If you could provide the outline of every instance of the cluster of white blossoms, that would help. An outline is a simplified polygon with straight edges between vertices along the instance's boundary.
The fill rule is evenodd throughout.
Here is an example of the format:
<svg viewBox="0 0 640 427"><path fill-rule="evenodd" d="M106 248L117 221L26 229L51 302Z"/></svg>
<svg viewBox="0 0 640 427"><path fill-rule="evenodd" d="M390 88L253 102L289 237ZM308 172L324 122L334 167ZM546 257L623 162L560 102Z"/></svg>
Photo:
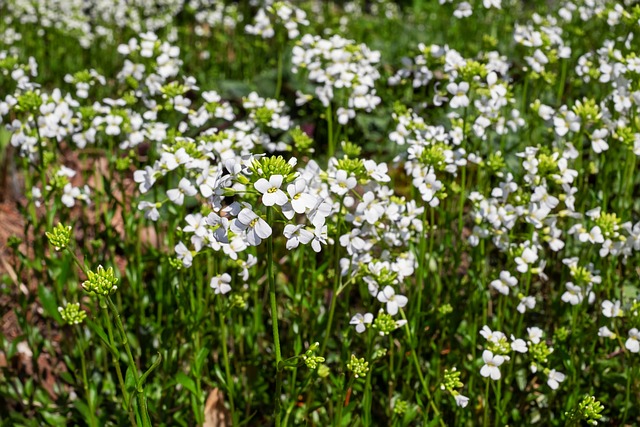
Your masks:
<svg viewBox="0 0 640 427"><path fill-rule="evenodd" d="M462 19L467 18L473 15L474 9L474 5L466 1L443 0L439 0L440 5L445 5L451 3L455 3L455 9L452 14L455 18ZM493 8L498 9L502 9L502 0L482 0L482 5L484 9L491 9Z"/></svg>
<svg viewBox="0 0 640 427"><path fill-rule="evenodd" d="M558 24L558 18L552 15L548 15L544 17L537 14L533 14L531 22L524 25L516 25L514 33L514 41L519 44L529 49L529 54L524 58L527 63L529 68L525 70L537 77L541 77L550 82L553 78L548 69L553 69L560 60L566 60L570 57L572 52L571 47L567 46L562 36L563 29Z"/></svg>
<svg viewBox="0 0 640 427"><path fill-rule="evenodd" d="M333 105L337 108L336 112L339 123L344 124L355 117L357 111L361 110L370 112L380 104L381 98L376 94L375 83L381 77L376 65L380 60L380 52L370 50L365 44L357 44L353 41L335 35L327 39L306 33L292 50L292 71L296 73L305 72L308 79L316 85L315 94L318 100L326 107ZM308 102L308 95L300 93L298 105Z"/></svg>
<svg viewBox="0 0 640 427"><path fill-rule="evenodd" d="M436 107L447 105L454 110L447 115L448 126L427 125L424 119L414 111L397 105L393 117L396 122L396 128L388 137L399 145L407 145L407 151L396 160L404 159L405 169L426 203L433 207L438 206L442 197L447 194L441 173L445 172L451 176L457 176L458 170L466 168L468 163L477 164L483 161L478 153L468 151L474 148L467 144L467 138L473 137L480 141L488 141L492 134L501 136L516 132L524 123L517 109L512 107L513 99L509 83L505 75L509 68L499 54L489 54L478 61L464 58L456 51L433 45L428 51L429 63L433 70L428 72L441 76L433 86L435 94L433 102ZM431 77L425 79L409 68L405 73L397 74L391 79L396 83L398 78L413 77L413 86L430 85ZM438 88L444 79L450 80L443 91ZM475 111L472 115L466 113L471 107ZM460 115L455 110L465 111ZM425 51L424 45L420 50Z"/></svg>
<svg viewBox="0 0 640 427"><path fill-rule="evenodd" d="M613 330L605 325L600 327L598 331L598 336L604 338L612 340L618 340L622 338L618 336L618 330L625 318L631 318L631 325L637 325L637 321L639 317L640 303L636 298L626 306L619 300L612 301L607 299L601 303L601 311L603 316L608 319ZM640 332L637 327L633 327L628 330L627 338L623 346L629 351L633 353L640 353Z"/></svg>
<svg viewBox="0 0 640 427"><path fill-rule="evenodd" d="M513 354L517 354L523 357L528 356L530 369L533 374L540 372L546 375L547 385L555 391L566 378L566 375L554 369L549 368L549 357L553 352L553 347L550 347L544 339L544 332L538 327L528 327L526 340L511 335L510 341L502 331L492 331L486 324L480 332L486 341L482 357L484 363L480 370L480 375L495 381L501 379L503 375L501 369L504 364L510 362Z"/></svg>
<svg viewBox="0 0 640 427"><path fill-rule="evenodd" d="M66 150L104 149L117 172L133 180L137 192L132 201L141 217L158 224L181 223L171 236L172 264L189 269L210 251L224 255L226 270L210 279L214 294L225 295L250 282L251 272L261 261L256 255L265 239L279 237L287 251L333 252L334 299L349 285L359 289L362 304L350 311L350 323L358 334L374 329L383 336L404 325L404 310L414 307L412 283L417 268L434 258L421 257L416 244L436 235L435 217L453 212L461 233L453 239L463 253L480 253L488 259L482 282L493 305L524 325L512 330L523 339L484 327L480 334L486 339L479 374L496 381L506 377L503 365L525 361L534 375L543 374L549 387L555 391L566 376L551 367L552 346L540 328L525 324L528 315L539 314L554 304L573 314L599 306L607 324L599 323L598 335L633 353L640 353L639 304L622 289L605 295L602 283L613 282L617 271L609 263L631 270L640 249L640 227L634 202L620 203L620 199L633 200L637 158L640 154L640 63L632 36L611 38L579 58L574 72L585 83L598 83L599 90L580 99L564 100L562 83L573 51L566 39L562 24L604 15L610 26L637 25L625 8L586 1L579 5L567 3L553 16L534 15L531 22L515 26L513 36L524 56L509 60L496 49L468 58L449 46L421 44L383 80L380 73L381 54L360 43L337 36L300 35L300 27L309 25L305 11L281 0L258 7L251 21L243 21L236 6L213 0L121 2L108 12L104 0L85 16L77 12L87 1L31 2L16 0L17 8L5 19L26 24L44 16L48 28L77 34L83 46L111 33L99 23L131 28L138 34L116 48L123 66L111 77L91 68L66 75L62 87L50 90L37 84L38 64L17 49L0 50L0 77L8 90L0 100L0 121L11 133L11 146L40 177L27 192L37 207L58 202L67 209L90 204L94 192L85 174L53 157L54 147ZM315 98L344 126L358 114L375 114L382 95L409 88L415 100L411 105L395 104L387 140L398 146L394 175L385 162L362 158L360 146L344 141L342 155L329 158L326 167L305 157L299 139L313 143L312 131L302 132L303 119L283 99L271 98L250 89L233 101L220 90L201 90L195 78L184 74L180 48L161 34L161 27L185 6L197 17L196 35L208 37L216 26L273 39L281 28L291 49L293 70L308 80L298 86L298 106ZM526 103L516 105L517 78L553 80L558 98L530 93ZM619 175L603 182L619 182L619 188L605 188L597 177L608 155L621 160ZM454 15L462 19L472 13L471 3L458 1ZM22 36L11 28L3 33L6 45L18 42ZM485 9L500 9L500 0L483 0ZM465 407L469 398L455 394L457 404ZM313 95L300 92L310 84L316 89ZM373 4L384 12L394 7ZM360 3L344 6L359 11ZM95 96L109 90L109 98Z"/></svg>
<svg viewBox="0 0 640 427"><path fill-rule="evenodd" d="M287 35L288 39L296 39L300 34L299 26L305 27L309 25L307 18L306 12L287 1L275 1L269 0L264 7L260 7L254 17L252 23L245 26L245 31L249 34L256 35L266 39L274 38L279 28L283 28Z"/></svg>
<svg viewBox="0 0 640 427"><path fill-rule="evenodd" d="M243 16L238 11L238 7L236 3L228 4L221 0L188 0L185 5L185 9L193 12L196 23L194 30L195 34L201 37L210 37L213 29L223 28L226 32L235 30L239 22L243 22ZM206 54L208 57L209 53L207 50Z"/></svg>
<svg viewBox="0 0 640 427"><path fill-rule="evenodd" d="M113 40L123 27L137 33L144 31L154 31L165 27L173 22L176 15L183 9L184 0L132 0L124 2L116 2L109 0L66 0L48 1L12 0L5 19L10 23L21 24L38 24L42 35L47 31L56 32L77 39L82 47L87 48L100 39Z"/></svg>

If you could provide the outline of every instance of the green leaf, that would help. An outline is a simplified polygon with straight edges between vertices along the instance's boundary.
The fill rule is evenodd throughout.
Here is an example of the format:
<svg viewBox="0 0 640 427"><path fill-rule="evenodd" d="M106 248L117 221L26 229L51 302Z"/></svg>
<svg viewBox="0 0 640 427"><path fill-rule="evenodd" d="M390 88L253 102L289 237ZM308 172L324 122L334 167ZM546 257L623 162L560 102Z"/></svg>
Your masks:
<svg viewBox="0 0 640 427"><path fill-rule="evenodd" d="M85 420L89 420L91 416L90 412L89 407L85 402L80 400L81 399L77 399L74 401L74 405L76 408L80 413Z"/></svg>
<svg viewBox="0 0 640 427"><path fill-rule="evenodd" d="M181 385L192 393L192 394L197 395L197 391L195 381L184 373L180 372L176 375L176 379L177 383Z"/></svg>
<svg viewBox="0 0 640 427"><path fill-rule="evenodd" d="M209 348L202 348L196 357L194 365L194 370L196 374L200 374L202 372L202 368L203 364L207 357L209 352Z"/></svg>
<svg viewBox="0 0 640 427"><path fill-rule="evenodd" d="M43 411L44 412L40 412L40 414L47 423L48 424L52 426L57 427L61 425L65 425L67 424L67 420L64 416Z"/></svg>
<svg viewBox="0 0 640 427"><path fill-rule="evenodd" d="M100 324L92 321L92 320L87 319L86 322L92 332L96 333L99 337L104 343L107 347L108 350L117 355L120 353L115 348L111 346L110 342L104 330Z"/></svg>
<svg viewBox="0 0 640 427"><path fill-rule="evenodd" d="M131 393L134 393L136 385L135 376L134 372L132 371L130 367L129 367L126 372L125 377L125 389Z"/></svg>
<svg viewBox="0 0 640 427"><path fill-rule="evenodd" d="M58 310L58 304L52 290L48 289L45 285L39 283L38 290L38 295L41 303L46 313L50 316L57 322L61 323L62 319Z"/></svg>
<svg viewBox="0 0 640 427"><path fill-rule="evenodd" d="M225 376L222 371L218 365L217 364L214 368L214 371L217 378L219 382L223 387L227 388L227 384L226 381Z"/></svg>
<svg viewBox="0 0 640 427"><path fill-rule="evenodd" d="M139 379L137 385L137 389L139 390L144 388L144 383L149 375L159 366L162 361L162 356L158 351L158 353L157 357L155 361Z"/></svg>

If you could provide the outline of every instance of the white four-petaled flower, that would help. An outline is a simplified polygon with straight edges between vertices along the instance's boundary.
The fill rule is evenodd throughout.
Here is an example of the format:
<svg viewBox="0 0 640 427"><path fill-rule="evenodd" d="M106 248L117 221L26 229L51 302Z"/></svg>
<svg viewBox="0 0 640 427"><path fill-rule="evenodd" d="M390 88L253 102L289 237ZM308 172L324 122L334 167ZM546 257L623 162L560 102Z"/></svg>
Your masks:
<svg viewBox="0 0 640 427"><path fill-rule="evenodd" d="M282 206L287 203L288 199L285 193L280 188L284 179L282 175L272 175L268 180L261 178L254 184L254 188L262 194L262 201L265 206L271 206L275 205Z"/></svg>
<svg viewBox="0 0 640 427"><path fill-rule="evenodd" d="M481 369L480 373L484 377L489 377L494 380L497 380L501 378L501 373L499 367L504 363L505 359L504 357L499 355L494 355L490 350L484 350L482 357L485 364Z"/></svg>
<svg viewBox="0 0 640 427"><path fill-rule="evenodd" d="M386 286L383 290L378 293L377 298L381 303L386 303L386 310L388 314L393 315L398 314L398 309L406 306L408 299L406 296L400 295L395 294L395 290L390 286Z"/></svg>
<svg viewBox="0 0 640 427"><path fill-rule="evenodd" d="M356 332L363 333L366 329L367 325L370 325L373 321L373 313L364 313L366 314L357 313L351 318L350 323L351 325L355 325Z"/></svg>
<svg viewBox="0 0 640 427"><path fill-rule="evenodd" d="M632 353L636 353L640 352L640 332L637 328L633 328L628 333L629 337L625 343L625 347Z"/></svg>
<svg viewBox="0 0 640 427"><path fill-rule="evenodd" d="M223 275L216 276L211 279L210 285L214 290L215 294L221 294L223 295L231 291L231 285L230 287L231 280L231 276L227 273L221 274Z"/></svg>

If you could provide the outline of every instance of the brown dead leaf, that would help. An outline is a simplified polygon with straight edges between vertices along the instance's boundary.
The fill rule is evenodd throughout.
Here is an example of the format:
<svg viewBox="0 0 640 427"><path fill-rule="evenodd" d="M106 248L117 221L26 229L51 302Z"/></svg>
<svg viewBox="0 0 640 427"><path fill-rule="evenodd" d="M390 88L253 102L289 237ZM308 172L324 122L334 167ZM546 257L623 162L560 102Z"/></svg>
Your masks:
<svg viewBox="0 0 640 427"><path fill-rule="evenodd" d="M210 393L205 404L205 419L203 427L226 427L230 426L230 421L231 417L228 410L224 404L224 394L219 388L215 388Z"/></svg>

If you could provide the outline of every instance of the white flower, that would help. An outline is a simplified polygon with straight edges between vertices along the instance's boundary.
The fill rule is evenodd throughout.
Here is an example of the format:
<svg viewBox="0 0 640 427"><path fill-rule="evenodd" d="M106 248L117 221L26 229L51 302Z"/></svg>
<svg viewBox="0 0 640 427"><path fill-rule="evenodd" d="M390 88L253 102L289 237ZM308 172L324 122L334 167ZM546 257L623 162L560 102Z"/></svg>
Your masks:
<svg viewBox="0 0 640 427"><path fill-rule="evenodd" d="M288 200L287 196L280 188L283 181L283 175L272 175L268 181L264 178L260 178L254 185L255 189L262 194L262 201L265 206L272 206L275 204L282 207Z"/></svg>
<svg viewBox="0 0 640 427"><path fill-rule="evenodd" d="M532 328L527 328L527 331L529 340L535 344L539 343L543 335L543 331L538 327L530 327Z"/></svg>
<svg viewBox="0 0 640 427"><path fill-rule="evenodd" d="M152 203L147 201L141 201L138 206L138 209L144 212L144 217L153 221L157 221L160 216L156 203Z"/></svg>
<svg viewBox="0 0 640 427"><path fill-rule="evenodd" d="M526 353L528 350L526 343L523 339L516 339L512 334L511 336L511 341L512 339L511 346L512 350L521 353Z"/></svg>
<svg viewBox="0 0 640 427"><path fill-rule="evenodd" d="M458 84L452 82L447 85L446 89L450 94L454 95L450 101L450 105L452 108L467 107L469 104L469 99L466 95L469 89L469 84L466 82L462 82Z"/></svg>
<svg viewBox="0 0 640 427"><path fill-rule="evenodd" d="M588 241L593 244L596 243L604 243L604 237L601 230L599 226L595 226L588 232L585 230L581 232L578 237L580 241L584 243L584 242Z"/></svg>
<svg viewBox="0 0 640 427"><path fill-rule="evenodd" d="M471 5L468 2L464 1L466 2L461 2L453 13L454 17L461 19L466 18L472 15L473 13L473 9Z"/></svg>
<svg viewBox="0 0 640 427"><path fill-rule="evenodd" d="M605 338L615 339L616 335L615 333L610 330L607 326L603 326L599 328L598 332L598 336Z"/></svg>
<svg viewBox="0 0 640 427"><path fill-rule="evenodd" d="M71 208L75 206L75 199L80 197L81 195L80 189L71 185L71 183L66 183L63 189L63 194L61 198L62 203L67 207Z"/></svg>
<svg viewBox="0 0 640 427"><path fill-rule="evenodd" d="M378 293L377 298L381 303L386 303L386 309L387 313L391 315L395 315L398 313L398 309L405 307L408 301L408 297L401 295L396 295L394 289L390 286L386 286L383 290Z"/></svg>
<svg viewBox="0 0 640 427"><path fill-rule="evenodd" d="M481 368L480 372L483 377L491 377L491 379L496 380L501 379L501 373L499 368L505 361L504 357L499 355L494 355L490 350L484 350L483 355L482 355L485 365Z"/></svg>
<svg viewBox="0 0 640 427"><path fill-rule="evenodd" d="M521 273L526 273L529 269L529 265L530 265L536 262L538 258L537 251L535 248L526 247L522 252L521 256L514 258L517 265L517 270Z"/></svg>
<svg viewBox="0 0 640 427"><path fill-rule="evenodd" d="M629 332L629 337L625 343L625 347L631 352L634 353L638 353L640 350L640 333L637 328L632 328Z"/></svg>
<svg viewBox="0 0 640 427"><path fill-rule="evenodd" d="M150 166L146 166L144 170L136 170L133 175L135 183L139 183L139 189L141 193L145 193L152 187L155 182L155 175L156 171Z"/></svg>
<svg viewBox="0 0 640 427"><path fill-rule="evenodd" d="M123 121L123 117L111 115L108 115L104 118L107 125L104 132L108 135L119 135L121 132L120 125Z"/></svg>
<svg viewBox="0 0 640 427"><path fill-rule="evenodd" d="M592 148L596 153L600 153L608 150L609 146L605 140L608 135L608 129L597 129L593 131L591 136L592 140Z"/></svg>
<svg viewBox="0 0 640 427"><path fill-rule="evenodd" d="M456 394L454 397L457 406L464 408L468 405L469 399L469 398L460 394Z"/></svg>
<svg viewBox="0 0 640 427"><path fill-rule="evenodd" d="M531 310L535 308L536 302L535 298L532 296L523 296L520 300L520 302L517 307L517 311L521 313L525 313L527 309Z"/></svg>
<svg viewBox="0 0 640 427"><path fill-rule="evenodd" d="M602 312L604 316L610 318L616 317L620 317L624 314L621 308L621 304L619 300L617 300L614 302L608 300L602 301Z"/></svg>
<svg viewBox="0 0 640 427"><path fill-rule="evenodd" d="M355 325L356 332L362 333L366 330L366 326L371 324L373 321L373 313L364 313L366 314L356 313L350 321L350 324Z"/></svg>
<svg viewBox="0 0 640 427"><path fill-rule="evenodd" d="M330 188L332 192L340 196L345 195L348 191L356 186L357 182L356 178L352 176L348 176L347 172L341 169L336 172L335 181Z"/></svg>
<svg viewBox="0 0 640 427"><path fill-rule="evenodd" d="M241 233L246 231L247 241L250 245L255 246L259 245L262 241L262 239L266 239L272 234L272 230L268 223L251 210L245 207L238 215L238 217L232 221L231 226L232 232Z"/></svg>
<svg viewBox="0 0 640 427"><path fill-rule="evenodd" d="M284 237L288 239L286 245L287 250L291 250L298 247L300 243L305 244L309 243L313 238L314 234L306 229L302 224L295 225L287 224L284 229L283 233Z"/></svg>
<svg viewBox="0 0 640 427"><path fill-rule="evenodd" d="M197 194L197 190L188 179L182 178L179 183L179 187L176 189L171 189L166 192L168 198L174 203L178 205L183 205L184 201L185 195L191 196L195 196Z"/></svg>
<svg viewBox="0 0 640 427"><path fill-rule="evenodd" d="M559 387L559 383L564 381L566 377L564 373L558 372L554 369L552 369L548 374L548 378L547 383L551 389L555 390Z"/></svg>
<svg viewBox="0 0 640 427"><path fill-rule="evenodd" d="M180 242L174 247L178 259L182 261L184 267L188 268L192 265L193 257L192 253L188 249L184 243Z"/></svg>
<svg viewBox="0 0 640 427"><path fill-rule="evenodd" d="M216 294L225 294L231 291L230 281L231 283L231 277L228 273L224 273L223 275L216 276L211 279L210 285L214 290Z"/></svg>
<svg viewBox="0 0 640 427"><path fill-rule="evenodd" d="M567 290L561 297L562 301L569 303L572 305L577 305L581 303L584 297L583 290L580 286L575 285L571 282L567 282L565 286Z"/></svg>
<svg viewBox="0 0 640 427"><path fill-rule="evenodd" d="M291 205L294 211L299 214L303 214L309 209L313 209L316 204L316 197L306 192L307 183L304 179L300 178L287 186L287 191L291 199Z"/></svg>
<svg viewBox="0 0 640 427"><path fill-rule="evenodd" d="M518 282L516 278L512 276L509 271L502 271L500 274L500 278L495 280L490 283L491 286L499 292L505 295L509 295L509 288L516 286Z"/></svg>
<svg viewBox="0 0 640 427"><path fill-rule="evenodd" d="M312 249L318 254L321 250L321 246L322 244L326 245L328 236L327 233L327 228L326 224L321 226L316 226L313 239L311 243Z"/></svg>
<svg viewBox="0 0 640 427"><path fill-rule="evenodd" d="M492 342L497 343L504 338L505 338L505 334L503 332L499 331L493 331L486 325L485 324L480 332L480 333L486 340Z"/></svg>

